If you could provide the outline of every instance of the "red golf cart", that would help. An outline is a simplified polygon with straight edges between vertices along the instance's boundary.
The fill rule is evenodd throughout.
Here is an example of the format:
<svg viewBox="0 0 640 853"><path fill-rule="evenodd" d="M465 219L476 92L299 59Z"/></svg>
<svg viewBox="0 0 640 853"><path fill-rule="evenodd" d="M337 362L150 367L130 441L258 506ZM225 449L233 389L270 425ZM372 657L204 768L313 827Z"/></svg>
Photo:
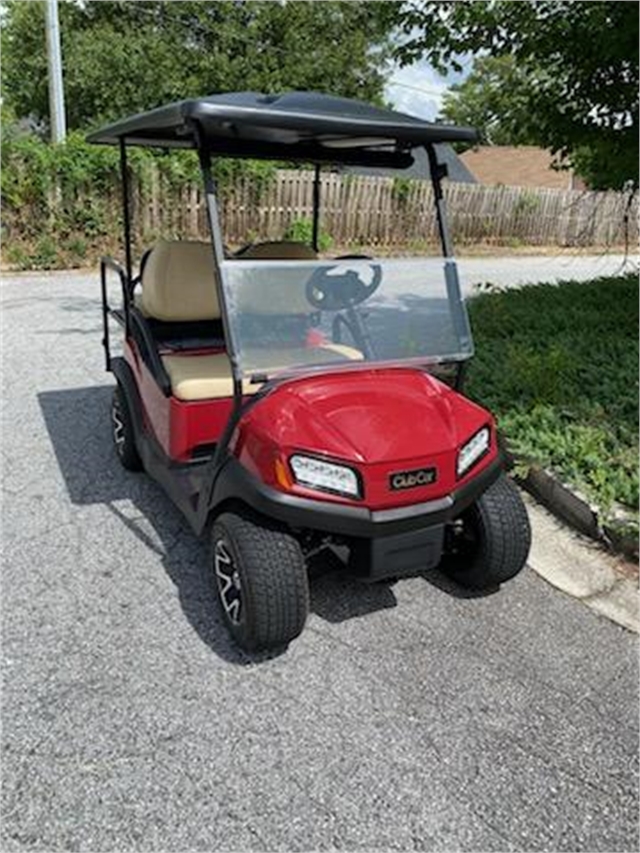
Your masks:
<svg viewBox="0 0 640 853"><path fill-rule="evenodd" d="M447 229L441 182L447 171L439 161L437 143L475 139L474 130L429 123L361 102L311 93L272 95L233 93L183 101L120 121L89 136L90 142L119 145L122 170L126 265L103 258L101 273L106 368L117 378L112 411L114 447L128 470L146 469L164 488L198 533L211 539L210 571L231 634L246 650L280 646L300 634L308 612L309 596L306 558L324 548L342 546L347 569L370 581L425 572L438 566L458 583L470 587L496 586L517 574L526 562L530 543L528 519L518 492L502 472L493 416L461 394L464 366L474 350ZM443 258L380 259L358 254L326 259L318 257L321 169L331 165L393 169L401 176L421 147L428 156ZM231 255L224 247L212 171L214 156L264 158L315 167L312 245L284 241L252 244ZM160 240L142 256L138 272L133 269L127 160L128 146L195 148L201 165L212 241L208 243ZM122 307L110 306L107 284L108 271L117 272L122 286ZM111 356L110 319L118 321L124 332L122 357Z"/></svg>

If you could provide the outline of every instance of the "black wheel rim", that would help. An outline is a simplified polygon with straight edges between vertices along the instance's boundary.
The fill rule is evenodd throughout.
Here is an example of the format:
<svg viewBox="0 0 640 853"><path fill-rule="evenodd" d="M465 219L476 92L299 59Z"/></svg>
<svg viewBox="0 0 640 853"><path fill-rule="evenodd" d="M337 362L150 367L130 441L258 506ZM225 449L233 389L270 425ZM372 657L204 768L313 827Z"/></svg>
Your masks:
<svg viewBox="0 0 640 853"><path fill-rule="evenodd" d="M112 407L112 418L113 438L117 453L121 456L123 455L125 443L125 426L117 399L114 399Z"/></svg>
<svg viewBox="0 0 640 853"><path fill-rule="evenodd" d="M237 625L241 622L243 613L242 587L240 577L230 548L224 539L218 539L215 544L214 551L214 570L220 598L226 617L232 624Z"/></svg>

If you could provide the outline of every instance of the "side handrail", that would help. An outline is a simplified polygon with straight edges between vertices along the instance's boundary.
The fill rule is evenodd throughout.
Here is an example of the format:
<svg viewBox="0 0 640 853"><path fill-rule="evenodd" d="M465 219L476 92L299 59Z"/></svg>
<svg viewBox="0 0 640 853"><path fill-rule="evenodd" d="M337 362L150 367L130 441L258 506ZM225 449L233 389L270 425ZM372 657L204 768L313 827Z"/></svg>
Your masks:
<svg viewBox="0 0 640 853"><path fill-rule="evenodd" d="M139 314L131 303L133 290L138 279L129 280L125 269L121 264L109 256L103 256L100 262L103 321L103 345L105 352L106 370L111 372L111 361L109 327L108 319L111 315L122 324L122 315L119 316L109 304L107 289L107 272L112 271L118 275L121 283L123 301L125 334L127 337L135 333L136 340L146 355L146 360L157 380L164 395L169 396L171 392L171 386L169 377L156 349L153 339L143 317Z"/></svg>
<svg viewBox="0 0 640 853"><path fill-rule="evenodd" d="M127 274L123 266L110 256L103 256L100 261L101 293L102 300L103 332L102 344L105 351L105 366L107 371L111 371L111 360L109 330L109 325L108 321L110 316L116 316L108 301L107 284L107 271L113 271L119 276L122 290L125 327L126 334L129 333L130 318L129 313L130 291Z"/></svg>

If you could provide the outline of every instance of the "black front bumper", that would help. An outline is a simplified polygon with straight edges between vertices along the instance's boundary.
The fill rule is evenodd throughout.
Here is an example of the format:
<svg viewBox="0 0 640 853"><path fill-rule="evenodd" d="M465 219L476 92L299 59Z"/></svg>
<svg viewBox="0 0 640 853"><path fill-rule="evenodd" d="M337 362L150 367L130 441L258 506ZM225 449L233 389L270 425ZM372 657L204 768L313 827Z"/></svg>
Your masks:
<svg viewBox="0 0 640 853"><path fill-rule="evenodd" d="M470 481L445 497L422 503L393 509L373 511L365 507L337 504L285 494L267 486L251 475L235 458L230 457L224 465L215 483L211 504L212 511L225 500L240 500L258 512L283 522L293 528L301 528L330 533L340 536L369 539L399 535L442 525L456 518L484 492L500 475L502 469L501 460L496 460L481 471Z"/></svg>

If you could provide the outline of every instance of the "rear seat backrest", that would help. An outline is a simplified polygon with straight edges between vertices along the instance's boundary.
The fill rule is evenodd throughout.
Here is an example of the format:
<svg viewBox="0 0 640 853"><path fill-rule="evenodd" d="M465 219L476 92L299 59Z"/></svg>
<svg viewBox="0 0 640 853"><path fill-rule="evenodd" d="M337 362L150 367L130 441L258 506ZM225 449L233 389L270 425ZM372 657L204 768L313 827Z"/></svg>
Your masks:
<svg viewBox="0 0 640 853"><path fill-rule="evenodd" d="M145 315L154 319L169 322L183 322L220 319L212 252L210 243L160 240L151 251L143 269L141 283L142 287L141 308Z"/></svg>

